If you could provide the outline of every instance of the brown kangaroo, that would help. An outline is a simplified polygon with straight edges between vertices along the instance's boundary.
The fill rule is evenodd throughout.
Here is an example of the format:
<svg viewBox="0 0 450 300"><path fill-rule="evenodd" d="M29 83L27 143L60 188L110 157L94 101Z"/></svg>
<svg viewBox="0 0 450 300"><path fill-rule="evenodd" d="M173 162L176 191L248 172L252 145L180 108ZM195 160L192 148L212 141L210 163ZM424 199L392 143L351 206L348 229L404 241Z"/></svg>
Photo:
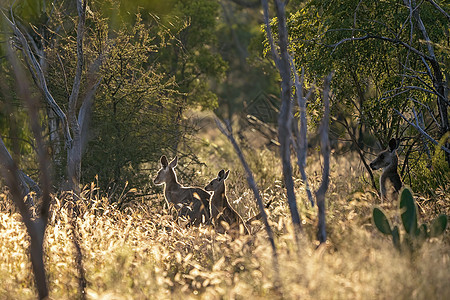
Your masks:
<svg viewBox="0 0 450 300"><path fill-rule="evenodd" d="M386 185L387 179L389 179L395 191L395 194L399 192L402 186L402 182L400 177L397 171L398 163L398 157L396 151L399 145L396 139L392 138L389 142L388 148L380 153L378 155L370 164L371 169L376 170L382 168L383 172L380 178L380 186L381 198L382 200L387 199L387 190Z"/></svg>
<svg viewBox="0 0 450 300"><path fill-rule="evenodd" d="M218 174L218 177L212 180L205 188L206 191L212 191L213 193L210 203L210 210L211 220L213 224L220 233L226 231L221 222L225 222L230 225L230 229L234 229L239 228L239 225L242 224L244 229L244 234L249 234L249 231L243 219L229 203L226 194L225 180L228 178L230 171L221 170Z"/></svg>
<svg viewBox="0 0 450 300"><path fill-rule="evenodd" d="M203 189L194 187L185 187L178 183L174 169L177 165L178 160L177 155L169 164L166 156L164 155L160 158L161 167L153 181L157 185L165 184L164 195L166 200L174 205L178 212L178 216L184 216L189 218L191 223L195 225L202 223L207 223L210 221L209 206L209 202L211 195Z"/></svg>

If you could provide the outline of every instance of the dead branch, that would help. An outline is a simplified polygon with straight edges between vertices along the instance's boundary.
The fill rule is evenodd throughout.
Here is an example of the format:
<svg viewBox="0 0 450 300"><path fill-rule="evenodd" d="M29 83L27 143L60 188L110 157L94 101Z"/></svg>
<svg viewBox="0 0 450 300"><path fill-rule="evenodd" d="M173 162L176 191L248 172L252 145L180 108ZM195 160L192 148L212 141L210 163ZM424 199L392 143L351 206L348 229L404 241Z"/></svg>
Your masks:
<svg viewBox="0 0 450 300"><path fill-rule="evenodd" d="M266 230L271 247L272 251L273 262L275 271L276 278L278 278L279 270L278 258L277 253L276 247L272 230L268 221L267 213L266 213L263 201L258 188L254 179L252 171L248 165L244 156L231 131L231 127L228 122L226 129L220 120L216 118L215 120L218 127L222 134L224 134L232 144L247 174L247 181L255 196L260 212L260 216L262 220ZM278 279L276 284L278 286Z"/></svg>
<svg viewBox="0 0 450 300"><path fill-rule="evenodd" d="M33 77L37 79L36 82L42 91L45 98L49 105L61 121L63 126L65 139L66 147L70 148L72 143L72 138L70 133L69 126L66 115L65 114L56 102L48 89L45 77L41 67L30 48L27 40L16 24L12 21L2 12L5 19L13 31L15 36L21 47L20 48L24 55L25 61Z"/></svg>

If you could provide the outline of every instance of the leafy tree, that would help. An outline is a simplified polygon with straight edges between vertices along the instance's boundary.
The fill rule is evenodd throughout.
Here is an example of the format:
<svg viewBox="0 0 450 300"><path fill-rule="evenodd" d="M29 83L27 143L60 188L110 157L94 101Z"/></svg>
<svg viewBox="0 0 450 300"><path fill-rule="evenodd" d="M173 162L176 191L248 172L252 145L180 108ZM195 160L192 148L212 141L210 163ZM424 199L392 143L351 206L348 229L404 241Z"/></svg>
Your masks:
<svg viewBox="0 0 450 300"><path fill-rule="evenodd" d="M219 6L218 1L200 0L191 1L187 0L177 0L173 9L169 14L162 17L162 23L176 32L175 39L170 43L165 43L166 49L158 53L157 58L160 63L161 70L169 77L174 77L178 87L179 95L179 99L178 103L179 109L179 122L184 111L187 106L196 106L205 109L209 109L217 107L217 96L210 89L210 80L215 78L218 79L222 77L227 66L218 51L217 37L216 33L218 24ZM174 24L174 20L179 22Z"/></svg>
<svg viewBox="0 0 450 300"><path fill-rule="evenodd" d="M95 105L93 116L93 137L89 144L89 150L85 155L85 161L84 176L88 182L98 174L102 188L111 184L115 186L124 183L127 179L133 186L144 187L148 181L148 174L141 171L148 167L147 163L158 161L162 149L169 148L176 143L179 137L172 134L180 129L176 121L178 105L177 100L176 84L173 78L168 80L164 74L158 72L159 66L154 59L156 51L165 50L156 45L149 26L144 25L138 14L136 22L130 31L123 28L114 32L114 38L110 41L110 45L118 45L109 48L108 57L102 68L103 79Z"/></svg>
<svg viewBox="0 0 450 300"><path fill-rule="evenodd" d="M383 146L390 137L403 137L406 153L422 152L426 153L429 141L425 141L422 135L402 120L406 116L414 122L418 121L434 139L439 140L448 130L448 121L445 117L449 102L441 97L447 88L441 77L446 72L446 65L441 63L446 48L445 35L449 20L444 13L440 13L431 2L413 3L410 9L408 2L402 3L395 1L313 1L295 2L292 7L301 7L292 11L288 21L291 50L295 57L296 63L304 67L311 81L322 76L332 70L336 71L333 82L333 89L336 100L333 104L335 127L335 133L352 141L353 146L359 153L374 181L364 155L366 144L373 145L372 136ZM310 102L309 109L316 110L316 104ZM426 29L429 39L427 43L422 26ZM408 154L404 160L408 163ZM414 110L418 118L414 118Z"/></svg>

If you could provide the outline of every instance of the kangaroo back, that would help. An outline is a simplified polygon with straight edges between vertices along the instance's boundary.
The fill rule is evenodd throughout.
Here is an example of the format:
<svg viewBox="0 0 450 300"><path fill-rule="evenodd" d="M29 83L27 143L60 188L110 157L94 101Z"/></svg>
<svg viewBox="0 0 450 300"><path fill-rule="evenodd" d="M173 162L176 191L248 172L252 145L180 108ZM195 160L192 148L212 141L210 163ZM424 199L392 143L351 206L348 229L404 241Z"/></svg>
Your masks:
<svg viewBox="0 0 450 300"><path fill-rule="evenodd" d="M398 158L396 150L397 150L399 144L398 144L396 139L392 138L389 142L388 148L377 155L377 156L370 164L371 169L375 170L379 169L383 169L383 173L380 177L380 194L382 199L387 199L387 181L389 180L392 185L394 189L395 193L398 193L402 186L402 182L397 170L398 164Z"/></svg>
<svg viewBox="0 0 450 300"><path fill-rule="evenodd" d="M195 225L202 223L208 223L210 219L209 208L209 200L211 196L209 193L200 188L194 187L184 187L178 182L174 168L177 166L178 158L176 157L169 163L166 156L163 155L160 159L161 167L153 181L158 185L165 184L164 193L166 201L177 209L178 215L189 218L190 222Z"/></svg>

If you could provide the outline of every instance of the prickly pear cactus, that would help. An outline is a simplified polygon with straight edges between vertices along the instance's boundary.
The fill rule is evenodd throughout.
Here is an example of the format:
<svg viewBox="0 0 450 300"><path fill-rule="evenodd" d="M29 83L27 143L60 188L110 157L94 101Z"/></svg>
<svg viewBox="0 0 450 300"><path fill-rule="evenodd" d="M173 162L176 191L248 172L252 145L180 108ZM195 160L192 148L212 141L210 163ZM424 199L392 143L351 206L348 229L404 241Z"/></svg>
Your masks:
<svg viewBox="0 0 450 300"><path fill-rule="evenodd" d="M447 227L448 219L447 215L440 215L435 219L433 221L429 227L425 224L418 225L417 216L417 207L414 198L410 189L404 188L400 196L400 204L401 220L405 233L402 239L400 237L400 232L398 226L392 227L389 220L381 208L375 207L372 214L374 223L377 229L383 234L392 236L393 244L397 249L406 248L412 251L418 247L420 247L426 239L442 235ZM402 245L408 246L403 248Z"/></svg>
<svg viewBox="0 0 450 300"><path fill-rule="evenodd" d="M373 219L376 226L378 230L382 233L387 235L392 234L391 226L390 223L385 214L381 209L377 207L373 209Z"/></svg>
<svg viewBox="0 0 450 300"><path fill-rule="evenodd" d="M432 237L436 237L444 233L445 230L447 226L448 220L448 219L447 215L441 214L443 215L439 215L432 223L430 228L430 232L429 236Z"/></svg>
<svg viewBox="0 0 450 300"><path fill-rule="evenodd" d="M411 192L408 188L404 188L400 196L400 211L402 211L401 218L405 231L409 234L415 234L418 228L417 223L417 210L415 202L413 196Z"/></svg>

